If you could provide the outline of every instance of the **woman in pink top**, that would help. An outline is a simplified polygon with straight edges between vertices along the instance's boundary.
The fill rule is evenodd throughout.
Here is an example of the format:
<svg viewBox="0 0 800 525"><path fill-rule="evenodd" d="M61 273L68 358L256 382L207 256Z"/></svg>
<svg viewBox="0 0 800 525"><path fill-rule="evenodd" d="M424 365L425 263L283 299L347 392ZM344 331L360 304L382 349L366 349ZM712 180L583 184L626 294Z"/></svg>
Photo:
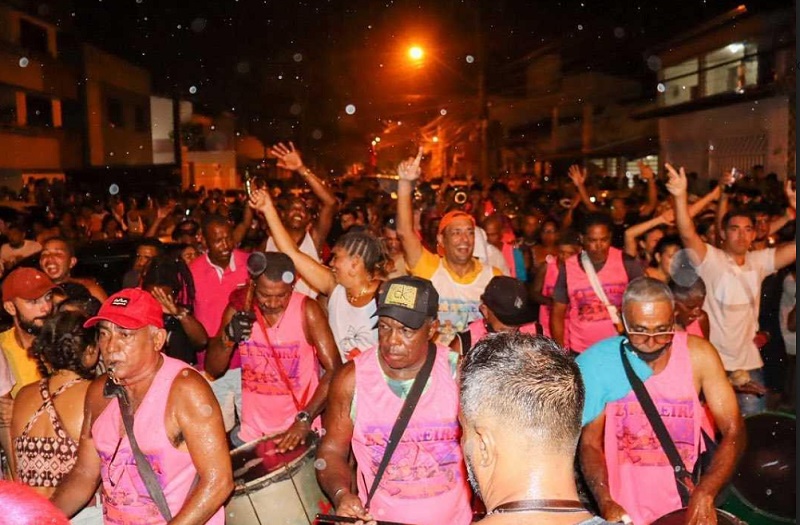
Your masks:
<svg viewBox="0 0 800 525"><path fill-rule="evenodd" d="M706 288L703 279L695 274L692 281L688 275L684 275L682 280L691 280L687 285L683 285L673 280L669 280L669 286L675 298L675 320L677 329L685 331L689 334L708 339L709 335L709 322L707 314L703 309L703 305L706 295Z"/></svg>
<svg viewBox="0 0 800 525"><path fill-rule="evenodd" d="M552 295L558 275L558 263L563 264L568 258L579 253L581 249L579 237L574 230L566 229L559 234L557 256L547 255L545 263L537 267L531 292L531 297L540 305L538 321L542 327L544 336L551 337L550 326L550 316L552 308ZM565 341L569 340L568 330L565 325Z"/></svg>

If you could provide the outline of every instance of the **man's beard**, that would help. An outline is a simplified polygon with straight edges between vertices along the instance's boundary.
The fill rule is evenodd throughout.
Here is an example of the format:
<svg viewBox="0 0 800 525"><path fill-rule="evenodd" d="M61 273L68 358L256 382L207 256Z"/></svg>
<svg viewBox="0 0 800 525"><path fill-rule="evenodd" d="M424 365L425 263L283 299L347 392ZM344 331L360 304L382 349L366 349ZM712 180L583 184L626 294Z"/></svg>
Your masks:
<svg viewBox="0 0 800 525"><path fill-rule="evenodd" d="M42 330L43 325L37 325L36 322L40 320L43 321L47 318L45 317L38 317L31 320L25 318L18 314L17 318L17 322L20 328L27 333L34 336L38 336Z"/></svg>
<svg viewBox="0 0 800 525"><path fill-rule="evenodd" d="M464 457L468 480L469 483L475 495L478 496L481 500L483 499L480 490L478 483L474 474L474 468L471 459L464 450Z"/></svg>

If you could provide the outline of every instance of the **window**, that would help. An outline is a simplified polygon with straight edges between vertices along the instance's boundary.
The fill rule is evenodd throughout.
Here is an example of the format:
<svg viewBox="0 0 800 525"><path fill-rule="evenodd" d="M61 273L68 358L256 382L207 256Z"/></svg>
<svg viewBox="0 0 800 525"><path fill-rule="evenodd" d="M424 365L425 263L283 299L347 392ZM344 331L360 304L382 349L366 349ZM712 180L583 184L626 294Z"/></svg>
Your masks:
<svg viewBox="0 0 800 525"><path fill-rule="evenodd" d="M47 29L26 19L20 19L20 43L22 47L30 51L45 53L49 53L48 44L48 40Z"/></svg>
<svg viewBox="0 0 800 525"><path fill-rule="evenodd" d="M115 128L120 128L124 127L123 103L118 99L114 98L107 98L107 121L110 127Z"/></svg>
<svg viewBox="0 0 800 525"><path fill-rule="evenodd" d="M148 132L148 124L147 113L142 106L136 106L134 109L134 121L135 131L140 132Z"/></svg>
<svg viewBox="0 0 800 525"><path fill-rule="evenodd" d="M698 97L699 75L698 73L699 59L692 59L675 66L665 67L663 71L663 76L662 85L659 86L659 90L662 94L662 105L669 106L691 101Z"/></svg>
<svg viewBox="0 0 800 525"><path fill-rule="evenodd" d="M757 51L757 45L748 43L733 43L725 47L712 52L706 55L704 61L706 70L704 95L709 96L721 93L742 91L745 87L755 85L758 79L758 59L756 55Z"/></svg>
<svg viewBox="0 0 800 525"><path fill-rule="evenodd" d="M0 126L17 126L16 94L15 91L8 87L2 87L0 90Z"/></svg>
<svg viewBox="0 0 800 525"><path fill-rule="evenodd" d="M52 102L48 97L27 94L26 99L27 125L33 127L53 127L53 121Z"/></svg>

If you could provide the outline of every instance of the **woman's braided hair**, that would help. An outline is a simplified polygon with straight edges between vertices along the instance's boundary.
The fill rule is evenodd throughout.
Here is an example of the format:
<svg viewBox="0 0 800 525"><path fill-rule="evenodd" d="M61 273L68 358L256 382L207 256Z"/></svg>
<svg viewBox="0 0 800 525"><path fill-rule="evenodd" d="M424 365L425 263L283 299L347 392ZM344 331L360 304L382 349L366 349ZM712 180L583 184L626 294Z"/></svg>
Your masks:
<svg viewBox="0 0 800 525"><path fill-rule="evenodd" d="M46 320L40 333L33 343L31 351L37 362L38 369L43 378L49 377L59 370L68 370L76 373L85 380L95 378L94 367L88 368L83 363L83 357L88 347L96 344L97 333L95 328L84 328L83 324L88 318L81 313L66 311L57 313Z"/></svg>
<svg viewBox="0 0 800 525"><path fill-rule="evenodd" d="M335 245L343 249L351 256L357 256L361 258L367 271L373 275L379 274L383 271L383 267L387 259L383 244L380 240L368 232L362 231L351 231L340 237Z"/></svg>

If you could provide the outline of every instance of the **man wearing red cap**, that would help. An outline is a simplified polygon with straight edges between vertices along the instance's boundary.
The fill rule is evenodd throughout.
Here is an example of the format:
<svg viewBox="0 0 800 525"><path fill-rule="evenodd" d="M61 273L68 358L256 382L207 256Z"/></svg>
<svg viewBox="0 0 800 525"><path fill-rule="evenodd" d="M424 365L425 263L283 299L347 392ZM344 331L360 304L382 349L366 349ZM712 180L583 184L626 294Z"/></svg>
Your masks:
<svg viewBox="0 0 800 525"><path fill-rule="evenodd" d="M150 294L140 289L125 289L107 299L96 316L88 320L84 326L98 326L98 346L109 372L93 381L86 395L85 417L75 466L50 499L69 517L82 509L102 481L104 516L106 523L162 524L166 522L165 513L174 518L174 523L224 524L223 504L233 488L231 465L220 408L206 380L182 361L168 357L161 352L166 339L161 306ZM132 426L135 440L155 475L142 477L128 434L124 430L122 410L135 416ZM165 503L159 508L143 480L149 477L160 487Z"/></svg>
<svg viewBox="0 0 800 525"><path fill-rule="evenodd" d="M8 275L3 282L2 288L3 306L5 310L13 319L14 324L12 328L0 334L0 347L10 367L15 384L11 392L13 398L23 386L41 379L36 360L29 356L28 350L41 329L45 319L52 311L52 291L57 287L49 277L41 271L31 268L17 268Z"/></svg>
<svg viewBox="0 0 800 525"><path fill-rule="evenodd" d="M444 216L439 225L437 237L439 255L427 251L414 230L412 199L413 185L420 175L419 165L422 153L421 149L416 159L402 162L398 168L397 234L402 243L406 262L412 275L428 279L432 282L440 297L438 317L439 323L438 343L447 344L472 321L480 317L479 307L481 295L494 275L501 275L501 271L496 268L484 265L473 256L475 241L475 219L464 211L451 211Z"/></svg>

